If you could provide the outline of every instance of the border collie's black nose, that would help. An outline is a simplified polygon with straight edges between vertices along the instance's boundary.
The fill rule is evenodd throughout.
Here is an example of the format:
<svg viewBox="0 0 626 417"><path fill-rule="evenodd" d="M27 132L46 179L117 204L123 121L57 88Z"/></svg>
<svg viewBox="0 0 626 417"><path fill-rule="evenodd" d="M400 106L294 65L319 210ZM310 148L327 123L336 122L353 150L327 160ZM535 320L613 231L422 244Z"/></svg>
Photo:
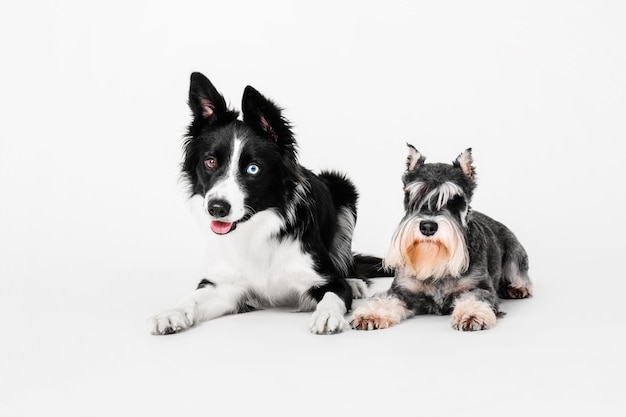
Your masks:
<svg viewBox="0 0 626 417"><path fill-rule="evenodd" d="M438 224L436 222L432 221L421 221L419 226L420 228L421 233L425 236L431 236L435 234L438 228Z"/></svg>
<svg viewBox="0 0 626 417"><path fill-rule="evenodd" d="M215 218L222 218L228 216L230 212L231 207L229 203L223 200L212 200L208 202L208 210L209 214Z"/></svg>

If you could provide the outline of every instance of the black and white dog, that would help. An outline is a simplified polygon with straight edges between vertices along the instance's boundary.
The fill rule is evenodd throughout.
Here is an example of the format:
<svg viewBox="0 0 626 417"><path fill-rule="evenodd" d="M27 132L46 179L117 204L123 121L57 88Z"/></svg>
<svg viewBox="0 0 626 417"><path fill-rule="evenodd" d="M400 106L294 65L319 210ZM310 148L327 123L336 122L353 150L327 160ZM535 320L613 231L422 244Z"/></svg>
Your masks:
<svg viewBox="0 0 626 417"><path fill-rule="evenodd" d="M193 113L193 120L189 127L184 149L183 173L189 184L192 202L200 206L206 221L207 232L217 241L211 254L211 272L191 295L170 309L151 318L152 334L176 333L200 322L221 316L274 306L293 306L302 311L315 311L310 321L310 331L319 334L336 333L342 331L346 322L343 316L351 309L352 299L365 296L367 278L387 275L382 269L382 260L376 257L353 254L351 246L357 211L357 192L355 186L343 175L333 172L323 172L317 175L300 165L297 158L296 143L289 123L282 115L281 109L250 86L246 87L242 99L243 120L238 120L238 112L228 108L223 97L203 74L192 73L188 103Z"/></svg>
<svg viewBox="0 0 626 417"><path fill-rule="evenodd" d="M407 169L403 177L405 216L395 232L384 264L395 269L396 273L390 289L355 309L351 321L352 328L367 330L386 328L416 314L452 315L452 328L465 331L483 330L493 327L501 313L499 309L499 298L526 298L532 295L532 285L528 275L529 267L527 253L513 233L505 226L485 215L470 209L470 203L476 184L471 149L465 150L452 164L434 163L425 164L425 157L409 144Z"/></svg>

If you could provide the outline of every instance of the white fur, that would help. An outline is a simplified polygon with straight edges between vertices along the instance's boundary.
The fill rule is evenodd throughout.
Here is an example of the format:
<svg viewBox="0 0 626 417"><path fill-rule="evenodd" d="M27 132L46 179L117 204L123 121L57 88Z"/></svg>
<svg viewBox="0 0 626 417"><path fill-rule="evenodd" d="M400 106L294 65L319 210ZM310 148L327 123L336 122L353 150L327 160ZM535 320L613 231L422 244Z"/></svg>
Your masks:
<svg viewBox="0 0 626 417"><path fill-rule="evenodd" d="M463 194L462 188L456 184L451 182L444 182L439 188L439 195L437 203L437 209L439 210L446 205L449 200L454 197Z"/></svg>
<svg viewBox="0 0 626 417"><path fill-rule="evenodd" d="M291 203L287 208L287 218L290 224L294 224L298 221L296 212L296 208L300 202L306 202L308 187L310 186L308 182L304 182L297 185L294 189L294 194L293 199ZM305 204L305 208L309 206Z"/></svg>
<svg viewBox="0 0 626 417"><path fill-rule="evenodd" d="M347 324L344 315L347 313L345 303L335 294L331 292L327 292L318 304L316 311L312 315L309 328L310 328L311 332L318 334L324 334L341 332Z"/></svg>
<svg viewBox="0 0 626 417"><path fill-rule="evenodd" d="M420 197L426 185L423 181L416 181L405 185L405 192L409 192L409 199L415 203L419 203L417 210L422 210L424 204L428 204L428 210L441 210L451 198L459 195L463 195L463 191L461 187L454 183L448 181L442 184L438 187L432 190L425 195L421 197L421 201L414 201ZM466 211L460 214L464 223L467 213L467 208ZM432 205L432 199L437 195L437 200L434 208Z"/></svg>
<svg viewBox="0 0 626 417"><path fill-rule="evenodd" d="M466 204L465 209L460 213L461 223L463 227L467 227L468 223L467 222L467 217L469 213L469 205Z"/></svg>
<svg viewBox="0 0 626 417"><path fill-rule="evenodd" d="M456 277L460 276L469 268L469 253L462 230L451 220L445 216L428 217L416 216L407 218L402 221L394 233L391 243L384 261L385 267L414 271L417 279ZM449 258L435 265L430 269L424 268L419 265L410 265L405 249L415 242L422 241L437 241L442 243L447 247L450 254ZM419 225L422 220L431 220L436 222L438 226L437 232L431 236L425 236L421 233Z"/></svg>
<svg viewBox="0 0 626 417"><path fill-rule="evenodd" d="M407 318L412 316L413 312L406 307L405 303L396 297L391 295L385 295L381 297L376 297L359 306L352 314L351 323L352 327L362 330L370 330L387 328L399 323Z"/></svg>
<svg viewBox="0 0 626 417"><path fill-rule="evenodd" d="M308 310L315 306L315 301L306 294L310 288L324 283L325 279L314 270L312 257L303 251L299 241L287 238L280 241L273 238L280 230L284 220L271 209L256 214L246 222L237 225L237 230L222 236L210 235L216 244L211 247L210 256L211 271L209 278L216 286L209 285L197 290L172 308L152 317L152 333L161 335L169 327L179 330L185 329L198 322L215 318L235 311L242 297L249 294L254 294L258 297L252 299L262 306L297 305L302 310ZM340 297L328 292L319 304L311 322L310 328L313 333L333 333L343 330L343 316L347 311ZM207 228L207 233L210 233L207 220L200 220ZM198 206L198 198L192 198L194 205Z"/></svg>
<svg viewBox="0 0 626 417"><path fill-rule="evenodd" d="M152 318L152 333L157 334L183 330L201 321L208 320L237 311L243 299L253 307L294 306L303 311L317 309L311 320L310 328L313 333L336 333L344 328L345 303L335 294L327 293L318 304L308 293L311 288L324 284L327 280L315 271L312 256L303 251L301 241L287 236L279 240L276 237L287 221L296 223L295 204L287 209L287 220L271 209L254 214L248 221L236 224L236 229L224 235L216 235L211 231L210 224L212 219L207 210L208 202L213 199L224 199L231 205L231 215L220 220L236 222L245 216L245 195L239 183L239 161L242 149L242 139L235 137L231 158L224 177L203 197L196 195L191 198L192 209L207 237L210 272L206 277L214 284L198 289L177 304ZM339 213L339 231L333 242L333 263L347 274L350 268L348 261L352 259L351 240L355 222L354 215L346 209ZM308 183L296 187L295 198L304 200ZM363 283L355 293L364 297L366 290ZM354 290L355 285L349 283Z"/></svg>
<svg viewBox="0 0 626 417"><path fill-rule="evenodd" d="M452 197L463 194L462 188L456 184L449 182L445 182L438 187L429 192L423 199L420 206L419 205L418 210L421 210L423 204L428 203L428 207L431 211L432 209L441 210L447 203ZM431 207L431 200L437 194L437 202L435 207Z"/></svg>
<svg viewBox="0 0 626 417"><path fill-rule="evenodd" d="M488 302L478 300L474 294L466 293L457 299L454 303L454 308L451 316L452 328L463 331L471 331L486 330L494 327L497 321L497 317Z"/></svg>
<svg viewBox="0 0 626 417"><path fill-rule="evenodd" d="M416 150L413 146L409 146L409 150L408 163L407 170L410 171L414 170L417 164L422 158L422 156L420 152Z"/></svg>
<svg viewBox="0 0 626 417"><path fill-rule="evenodd" d="M510 287L517 289L525 289L530 296L533 292L533 286L530 282L530 280L526 274L522 274L517 263L515 262L509 262L504 265L504 276L508 279L510 283Z"/></svg>
<svg viewBox="0 0 626 417"><path fill-rule="evenodd" d="M427 185L423 182L419 181L415 181L410 183L405 186L405 191L409 193L409 196L410 200L415 200L426 186Z"/></svg>
<svg viewBox="0 0 626 417"><path fill-rule="evenodd" d="M471 153L471 149L466 149L463 153L458 156L456 161L458 162L465 175L469 178L473 180L474 178L474 170L472 165L473 161L472 155Z"/></svg>
<svg viewBox="0 0 626 417"><path fill-rule="evenodd" d="M242 143L241 139L235 137L233 144L234 147L230 159L225 176L214 185L205 196L204 201L204 208L207 209L209 200L220 199L227 201L231 206L231 211L228 217L219 219L224 221L235 222L241 219L245 214L245 208L244 204L245 198L245 194L241 188L238 180L239 172L239 160L241 155Z"/></svg>
<svg viewBox="0 0 626 417"><path fill-rule="evenodd" d="M332 247L330 252L330 256L333 263L343 274L345 277L349 275L352 264L353 257L352 252L352 239L356 221L355 217L350 209L344 206L340 211L337 218L338 227L332 243Z"/></svg>
<svg viewBox="0 0 626 417"><path fill-rule="evenodd" d="M255 214L250 220L238 225L236 231L220 237L218 249L213 254L212 281L215 271L227 271L224 277L216 276L214 282L219 283L225 281L230 282L234 280L242 287L255 291L270 300L272 305L288 304L296 292L298 296L313 286L323 283L324 279L313 270L313 261L310 255L302 251L300 242L287 237L280 242L270 238L279 232L283 223L282 218L271 209Z"/></svg>

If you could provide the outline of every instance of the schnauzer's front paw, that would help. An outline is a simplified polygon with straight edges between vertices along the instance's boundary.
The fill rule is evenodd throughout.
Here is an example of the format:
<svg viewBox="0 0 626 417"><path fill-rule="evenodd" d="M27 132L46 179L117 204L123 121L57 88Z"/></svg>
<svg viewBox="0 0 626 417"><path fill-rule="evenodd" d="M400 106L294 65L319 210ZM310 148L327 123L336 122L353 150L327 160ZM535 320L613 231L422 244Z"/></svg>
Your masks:
<svg viewBox="0 0 626 417"><path fill-rule="evenodd" d="M154 316L150 319L152 327L151 333L155 335L166 335L180 332L194 325L194 315L193 308L179 308L177 309L168 310Z"/></svg>
<svg viewBox="0 0 626 417"><path fill-rule="evenodd" d="M394 297L387 297L383 298L376 298L358 307L353 313L350 323L352 328L359 330L367 330L384 329L397 324L408 316L409 312L400 300Z"/></svg>
<svg viewBox="0 0 626 417"><path fill-rule="evenodd" d="M387 317L380 317L373 315L364 315L357 312L354 313L350 322L351 327L357 330L369 330L384 329L396 324L391 320Z"/></svg>
<svg viewBox="0 0 626 417"><path fill-rule="evenodd" d="M497 318L495 313L488 303L476 300L465 300L457 303L452 313L452 327L457 330L464 331L473 331L486 330L491 328L496 325Z"/></svg>

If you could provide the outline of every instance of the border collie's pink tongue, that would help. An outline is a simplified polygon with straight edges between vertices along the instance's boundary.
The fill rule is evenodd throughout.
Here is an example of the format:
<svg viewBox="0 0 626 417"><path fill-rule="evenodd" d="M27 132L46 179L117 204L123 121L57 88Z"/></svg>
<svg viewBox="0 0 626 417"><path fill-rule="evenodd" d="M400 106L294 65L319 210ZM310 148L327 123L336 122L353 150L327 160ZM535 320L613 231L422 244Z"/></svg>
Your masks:
<svg viewBox="0 0 626 417"><path fill-rule="evenodd" d="M219 234L224 234L228 233L231 229L232 227L232 223L228 222L224 222L215 220L211 222L211 229L214 233Z"/></svg>

